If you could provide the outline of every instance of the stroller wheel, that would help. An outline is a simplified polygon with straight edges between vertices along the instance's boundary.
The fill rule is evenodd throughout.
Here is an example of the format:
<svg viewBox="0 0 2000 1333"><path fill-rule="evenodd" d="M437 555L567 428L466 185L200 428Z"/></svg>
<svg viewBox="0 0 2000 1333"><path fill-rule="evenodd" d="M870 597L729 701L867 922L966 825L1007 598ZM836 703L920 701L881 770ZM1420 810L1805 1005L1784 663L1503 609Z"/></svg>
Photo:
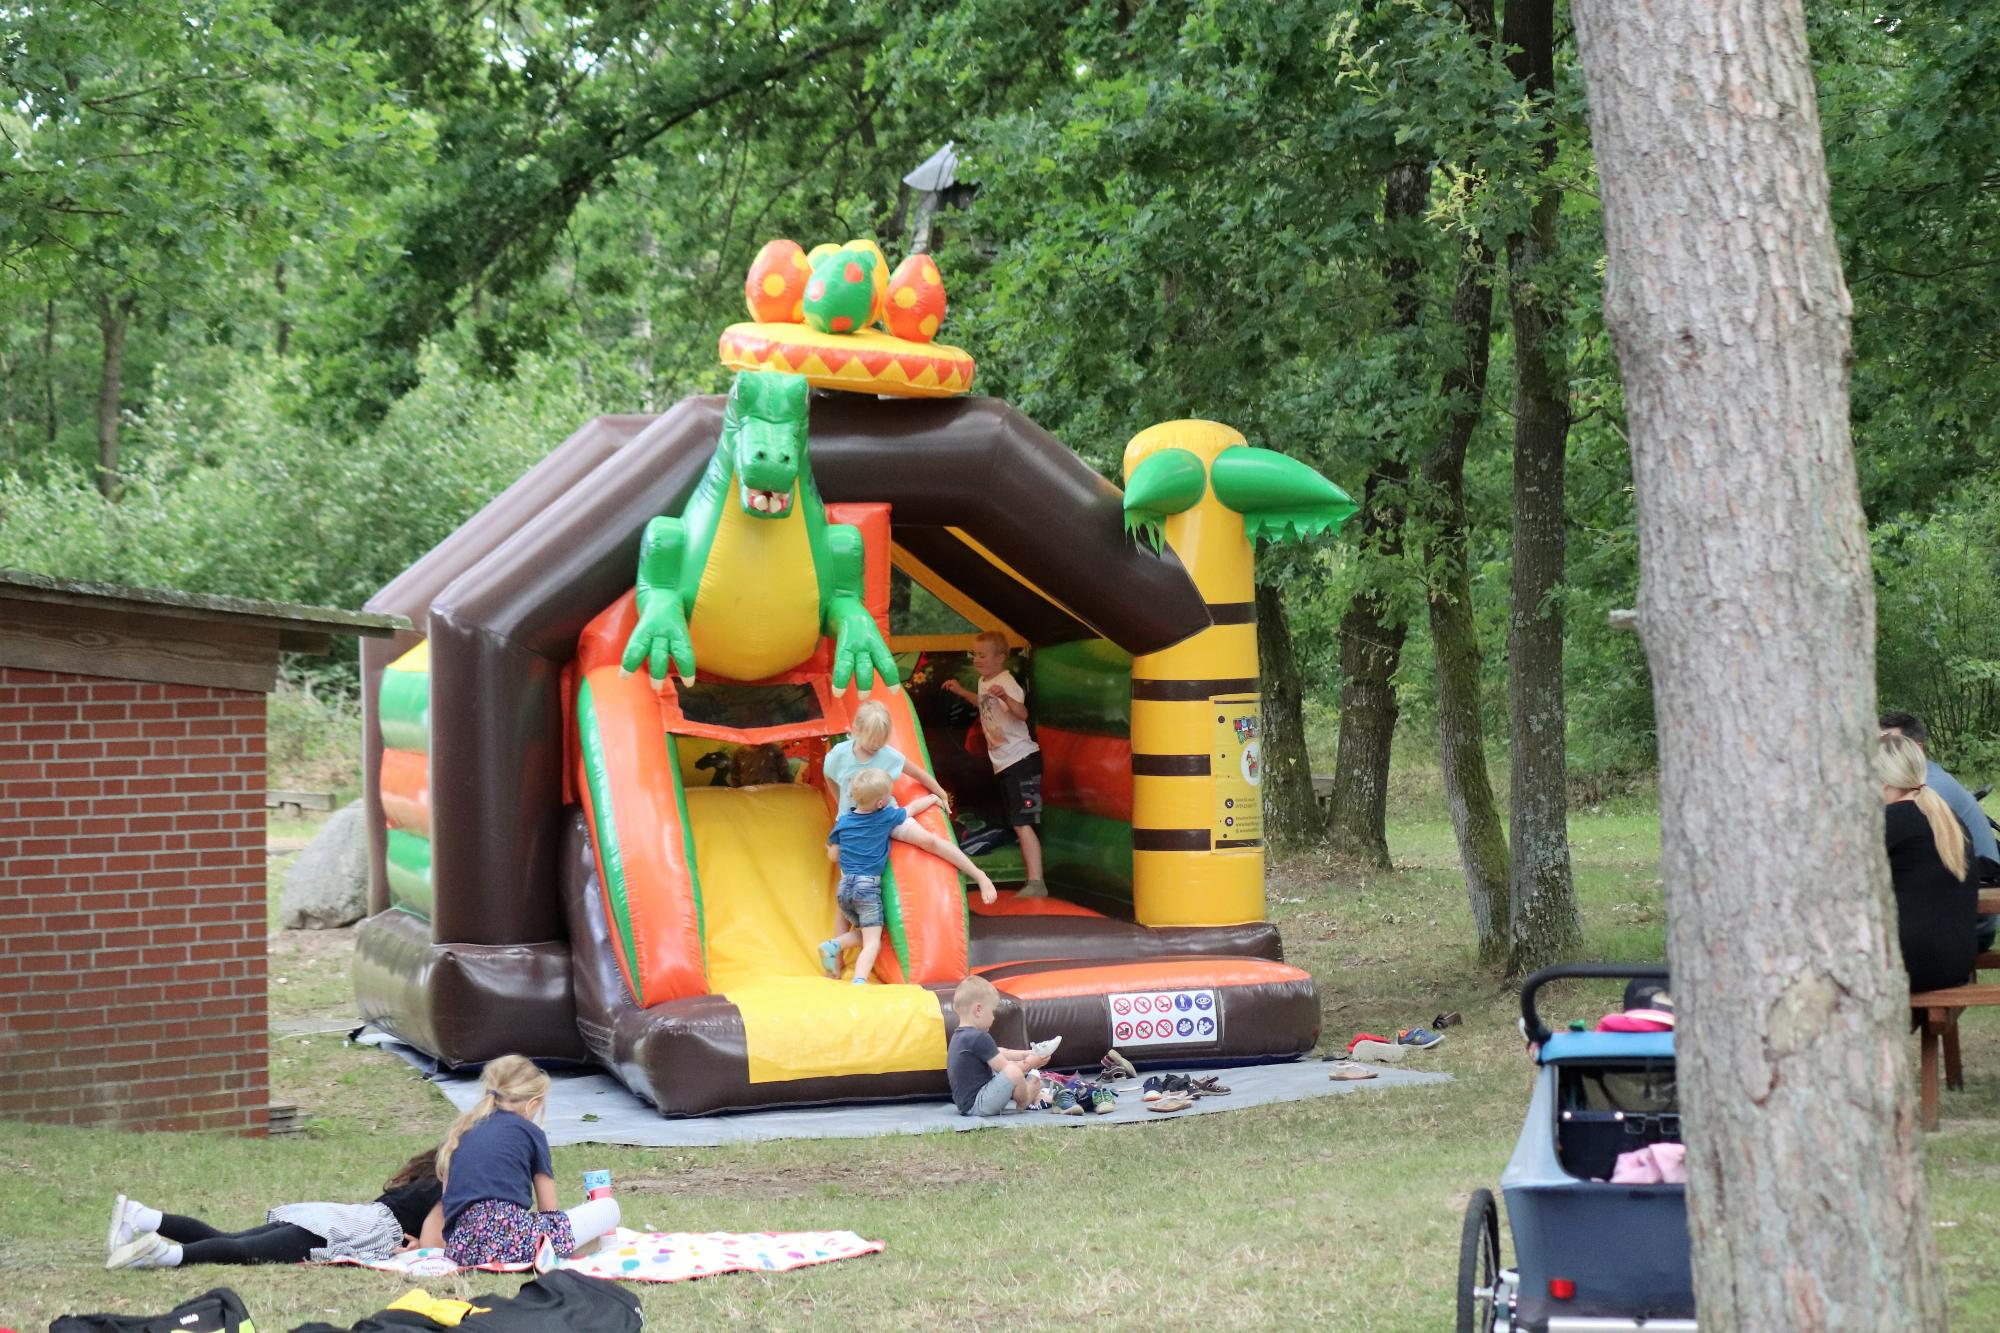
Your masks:
<svg viewBox="0 0 2000 1333"><path fill-rule="evenodd" d="M1456 1333L1492 1333L1496 1326L1500 1296L1500 1253L1497 1206L1491 1192L1483 1188L1474 1191L1469 1201L1462 1229Z"/></svg>

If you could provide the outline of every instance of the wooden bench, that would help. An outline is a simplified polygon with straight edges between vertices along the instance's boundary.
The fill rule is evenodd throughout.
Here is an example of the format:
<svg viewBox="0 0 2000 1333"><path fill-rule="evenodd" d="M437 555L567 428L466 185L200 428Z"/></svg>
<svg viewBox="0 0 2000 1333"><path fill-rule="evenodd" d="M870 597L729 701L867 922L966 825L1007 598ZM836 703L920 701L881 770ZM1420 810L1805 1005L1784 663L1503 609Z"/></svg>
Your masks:
<svg viewBox="0 0 2000 1333"><path fill-rule="evenodd" d="M320 792L273 789L267 791L266 807L278 810L281 815L298 816L306 810L331 811L334 807L334 794L330 792Z"/></svg>
<svg viewBox="0 0 2000 1333"><path fill-rule="evenodd" d="M2000 968L2000 950L1980 953L1975 960L1974 980L1965 985L1911 995L1911 1007L1920 1014L1920 1117L1925 1130L1936 1130L1939 1120L1939 1072L1942 1064L1944 1086L1951 1090L1963 1090L1963 1077L1958 1028L1959 1017L1967 1007L2000 1006L2000 984L1979 984L1976 979L1979 971ZM1982 913L2000 913L2000 889L1987 888L1979 893L1978 910Z"/></svg>

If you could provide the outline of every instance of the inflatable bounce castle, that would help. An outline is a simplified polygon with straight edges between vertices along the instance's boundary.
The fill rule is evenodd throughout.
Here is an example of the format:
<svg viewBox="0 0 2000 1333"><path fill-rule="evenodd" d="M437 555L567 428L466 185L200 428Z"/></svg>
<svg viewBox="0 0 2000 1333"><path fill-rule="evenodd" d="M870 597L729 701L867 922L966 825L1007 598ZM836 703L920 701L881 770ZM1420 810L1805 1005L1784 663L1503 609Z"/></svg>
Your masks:
<svg viewBox="0 0 2000 1333"><path fill-rule="evenodd" d="M969 396L973 360L935 341L944 286L929 256L913 256L893 273L871 243L805 250L775 240L758 257L745 286L753 320L723 332L721 359L739 373L728 396L690 398L658 417L602 416L584 427L373 599L369 609L407 615L418 632L364 645L366 780L375 912L359 930L355 985L364 1018L453 1066L507 1053L601 1063L665 1114L945 1094L950 990L970 971L988 976L1004 995L996 1035L1009 1046L1061 1035L1059 1065L1092 1066L1114 1045L1139 1064L1296 1058L1317 1042L1320 1012L1311 976L1286 962L1264 907L1253 541L1334 530L1354 505L1315 472L1209 421L1171 421L1140 432L1125 450L1123 492L1005 403ZM885 942L869 985L824 977L815 946L834 932L834 870L823 851L833 813L818 767L865 698L888 706L896 748L938 774L956 809L920 816L1004 883L1022 878L975 713L943 684L975 682L967 653L980 630L1006 636L1044 758L1046 896L979 903L946 861L899 842L884 880Z"/></svg>

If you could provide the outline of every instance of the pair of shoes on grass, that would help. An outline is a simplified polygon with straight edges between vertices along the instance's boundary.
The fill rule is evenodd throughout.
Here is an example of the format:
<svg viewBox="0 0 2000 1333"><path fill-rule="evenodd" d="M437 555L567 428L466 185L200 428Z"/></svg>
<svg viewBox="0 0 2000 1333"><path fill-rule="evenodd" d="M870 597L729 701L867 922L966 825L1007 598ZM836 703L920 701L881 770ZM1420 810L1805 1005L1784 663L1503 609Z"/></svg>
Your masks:
<svg viewBox="0 0 2000 1333"><path fill-rule="evenodd" d="M179 1247L149 1228L141 1230L141 1225L152 1211L120 1194L116 1198L107 1237L106 1269L174 1267L179 1261Z"/></svg>

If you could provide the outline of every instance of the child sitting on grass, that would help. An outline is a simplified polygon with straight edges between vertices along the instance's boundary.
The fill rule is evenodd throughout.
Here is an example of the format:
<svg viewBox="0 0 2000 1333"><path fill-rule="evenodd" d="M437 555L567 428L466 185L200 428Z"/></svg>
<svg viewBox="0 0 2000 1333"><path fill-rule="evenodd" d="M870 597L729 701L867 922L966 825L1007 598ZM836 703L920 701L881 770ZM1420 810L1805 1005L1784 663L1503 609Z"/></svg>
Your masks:
<svg viewBox="0 0 2000 1333"><path fill-rule="evenodd" d="M992 881L951 842L920 827L912 817L939 803L935 796L920 797L907 808L893 804L891 777L877 768L863 768L853 775L850 786L854 807L839 816L828 836L828 859L838 862L841 871L836 897L843 930L818 946L822 968L829 978L839 978L844 949L859 946L852 982L865 985L880 950L883 920L881 879L888 859L890 838L907 842L944 859L977 882L983 902L993 903L997 896Z"/></svg>
<svg viewBox="0 0 2000 1333"><path fill-rule="evenodd" d="M454 1123L437 1155L437 1175L444 1185L442 1199L424 1223L423 1245L442 1245L450 1261L464 1268L491 1263L532 1263L543 1272L584 1244L616 1229L621 1215L616 1199L593 1199L565 1212L559 1209L547 1137L539 1125L550 1085L549 1077L524 1056L505 1055L487 1064L481 1080L486 1094Z"/></svg>
<svg viewBox="0 0 2000 1333"><path fill-rule="evenodd" d="M1011 1107L1025 1110L1039 1103L1042 1081L1032 1072L1046 1065L1053 1052L1001 1049L989 1033L1000 1001L998 989L982 976L967 976L953 992L953 1009L959 1024L948 1041L947 1073L953 1101L962 1116L992 1117Z"/></svg>
<svg viewBox="0 0 2000 1333"><path fill-rule="evenodd" d="M928 770L910 761L889 742L892 732L892 718L885 704L872 700L862 703L854 713L848 738L829 749L821 765L825 780L837 789L839 815L855 809L850 787L856 774L866 769L880 770L892 781L906 772L934 796L948 815L953 808L948 794Z"/></svg>

